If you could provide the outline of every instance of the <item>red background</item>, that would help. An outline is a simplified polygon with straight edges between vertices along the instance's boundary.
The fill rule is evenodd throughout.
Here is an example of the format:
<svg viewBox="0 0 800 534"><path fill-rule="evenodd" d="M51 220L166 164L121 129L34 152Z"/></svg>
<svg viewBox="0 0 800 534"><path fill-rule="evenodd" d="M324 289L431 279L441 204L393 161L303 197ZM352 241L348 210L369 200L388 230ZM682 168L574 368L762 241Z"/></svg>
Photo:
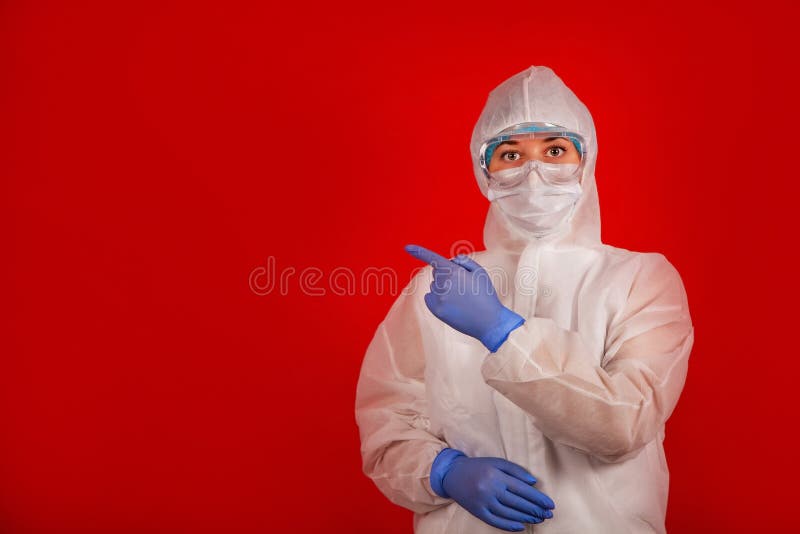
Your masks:
<svg viewBox="0 0 800 534"><path fill-rule="evenodd" d="M796 442L782 431L795 419L796 350L787 339L794 325L796 295L784 286L792 273L791 206L768 155L794 145L774 133L745 138L753 121L778 126L786 122L774 101L789 92L753 71L764 57L754 49L753 6L666 3L660 6L533 2L397 6L294 3L36 2L0 2L0 145L3 308L0 384L0 530L4 533L411 532L411 513L393 505L362 474L353 405L360 358L395 295L306 295L296 276L310 266L328 276L334 268L394 267L403 284L417 264L401 250L410 241L447 253L458 239L480 245L486 205L473 180L468 150L470 131L492 87L532 64L551 66L594 113L600 148L597 171L605 243L635 250L662 252L682 272L697 335L684 395L667 427L667 452L672 475L668 527L671 532L780 532L790 525L796 465L787 470ZM296 268L286 294L255 295L248 287L249 274L273 256L278 270Z"/></svg>

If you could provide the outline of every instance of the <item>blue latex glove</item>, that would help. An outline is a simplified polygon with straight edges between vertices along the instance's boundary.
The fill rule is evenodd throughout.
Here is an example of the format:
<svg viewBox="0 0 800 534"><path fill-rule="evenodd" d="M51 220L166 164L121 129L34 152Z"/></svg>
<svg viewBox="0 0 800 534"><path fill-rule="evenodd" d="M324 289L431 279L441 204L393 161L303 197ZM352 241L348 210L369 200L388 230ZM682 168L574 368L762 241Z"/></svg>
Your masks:
<svg viewBox="0 0 800 534"><path fill-rule="evenodd" d="M425 302L430 311L437 317L455 329L480 341L492 352L496 351L507 338L510 332L525 322L521 316L501 304L488 274L478 263L464 255L456 256L452 261L418 245L406 245L405 250L412 256L432 265L434 279L431 285L431 292L425 295Z"/></svg>
<svg viewBox="0 0 800 534"><path fill-rule="evenodd" d="M539 523L554 516L551 510L556 507L551 498L531 486L536 483L536 479L521 466L501 458L482 457L470 458L460 451L454 449L446 448L438 454L432 465L430 479L432 487L437 494L445 498L451 498L472 514L488 524L503 530L515 532L524 530L524 523Z"/></svg>

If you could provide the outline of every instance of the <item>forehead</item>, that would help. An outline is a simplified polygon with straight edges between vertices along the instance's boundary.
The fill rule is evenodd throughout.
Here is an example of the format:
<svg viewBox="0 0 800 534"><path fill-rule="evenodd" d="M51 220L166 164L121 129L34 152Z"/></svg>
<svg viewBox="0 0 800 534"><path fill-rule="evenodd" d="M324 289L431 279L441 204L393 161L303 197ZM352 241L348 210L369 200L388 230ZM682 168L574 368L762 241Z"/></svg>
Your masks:
<svg viewBox="0 0 800 534"><path fill-rule="evenodd" d="M569 141L567 137L553 136L555 137L538 138L524 138L510 139L503 141L496 145L498 147L505 145L522 146L528 145L543 144L551 143L560 141L565 142Z"/></svg>

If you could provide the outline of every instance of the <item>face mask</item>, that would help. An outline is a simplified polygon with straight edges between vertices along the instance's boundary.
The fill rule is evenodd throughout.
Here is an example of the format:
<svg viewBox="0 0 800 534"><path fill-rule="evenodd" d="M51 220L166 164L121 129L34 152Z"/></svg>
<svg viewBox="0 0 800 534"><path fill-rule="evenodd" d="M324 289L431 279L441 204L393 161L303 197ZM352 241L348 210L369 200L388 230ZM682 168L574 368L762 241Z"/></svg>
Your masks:
<svg viewBox="0 0 800 534"><path fill-rule="evenodd" d="M522 166L492 173L498 180L516 181L512 178L524 172L525 179L517 181L519 185L508 189L498 190L489 187L488 200L496 202L500 208L515 224L538 237L546 236L560 227L571 215L576 204L582 193L581 184L574 180L570 183L558 183L554 180L548 180L547 172L542 163L532 159Z"/></svg>

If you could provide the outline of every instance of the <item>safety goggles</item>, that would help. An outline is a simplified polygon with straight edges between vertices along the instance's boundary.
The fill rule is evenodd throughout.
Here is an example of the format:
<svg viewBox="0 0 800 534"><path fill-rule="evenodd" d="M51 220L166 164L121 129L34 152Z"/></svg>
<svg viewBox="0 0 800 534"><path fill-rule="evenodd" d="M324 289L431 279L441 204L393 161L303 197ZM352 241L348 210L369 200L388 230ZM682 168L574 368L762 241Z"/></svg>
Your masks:
<svg viewBox="0 0 800 534"><path fill-rule="evenodd" d="M555 124L540 122L518 124L504 130L484 143L480 150L480 163L491 189L504 190L517 187L525 180L528 174L522 169L534 166L544 181L554 185L575 183L579 181L585 160L585 140L579 135Z"/></svg>

